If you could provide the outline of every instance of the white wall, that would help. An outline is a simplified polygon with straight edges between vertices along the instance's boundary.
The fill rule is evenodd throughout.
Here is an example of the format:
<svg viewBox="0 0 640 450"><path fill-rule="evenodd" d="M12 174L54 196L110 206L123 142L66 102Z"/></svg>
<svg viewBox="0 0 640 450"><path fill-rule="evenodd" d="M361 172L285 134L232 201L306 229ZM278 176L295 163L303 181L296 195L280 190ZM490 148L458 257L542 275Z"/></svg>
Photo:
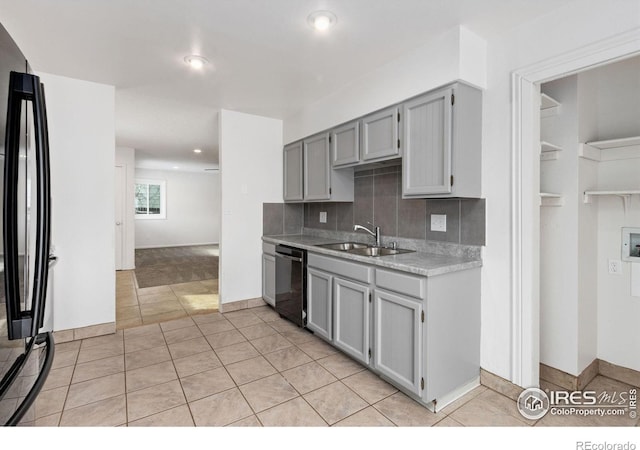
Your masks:
<svg viewBox="0 0 640 450"><path fill-rule="evenodd" d="M608 362L640 371L640 333L638 333L638 323L640 316L640 297L632 297L630 293L631 283L631 265L640 263L623 262L623 275L608 274L608 259L620 260L621 254L621 227L640 227L640 196L633 196L625 213L621 199L615 197L597 198L598 210L598 328L598 357ZM640 171L640 158L598 163L598 186L602 189L615 188L620 189L638 186L638 171Z"/></svg>
<svg viewBox="0 0 640 450"><path fill-rule="evenodd" d="M142 169L135 169L135 178L166 180L166 219L135 219L135 248L148 248L219 243L220 214L220 179L217 172L198 173L192 172L168 171L158 171Z"/></svg>
<svg viewBox="0 0 640 450"><path fill-rule="evenodd" d="M481 364L483 368L507 379L512 379L512 305L510 279L511 259L511 139L512 121L511 98L511 75L514 70L582 47L586 45L640 26L640 3L635 0L592 0L587 8L582 0L570 3L513 30L507 30L487 42L486 87L483 98L483 194L486 199L487 244L483 256L482 285L482 307ZM448 81L458 63L450 61L437 45L426 44L424 48L401 59L402 69L395 71L388 67L370 74L364 80L365 89L359 87L359 81L332 96L307 107L296 115L285 120L285 141L289 142L317 131L426 90Z"/></svg>
<svg viewBox="0 0 640 450"><path fill-rule="evenodd" d="M124 196L125 194L124 214L122 226L123 230L123 270L135 269L135 212L134 207L135 185L135 150L131 148L117 147L115 154L115 166L122 166L125 173L125 179Z"/></svg>
<svg viewBox="0 0 640 450"><path fill-rule="evenodd" d="M286 144L320 131L391 105L396 102L422 93L430 89L461 79L480 87L486 87L486 42L463 26L452 29L438 38L358 79L331 95L311 105L293 116L286 118L284 131Z"/></svg>
<svg viewBox="0 0 640 450"><path fill-rule="evenodd" d="M540 129L541 139L550 142L563 148L556 160L540 161L540 181L541 191L562 194L564 198L564 205L560 207L540 207L540 362L572 374L578 374L577 357L579 326L578 321L578 266L578 208L579 204L578 183L578 159L577 152L578 120L577 77L573 76L545 84L541 90L562 103L561 110L558 115L541 119Z"/></svg>
<svg viewBox="0 0 640 450"><path fill-rule="evenodd" d="M224 303L261 297L262 219L262 202L282 202L282 121L273 119L225 110L221 110L219 117L219 141L221 174L222 218L220 250L220 302Z"/></svg>
<svg viewBox="0 0 640 450"><path fill-rule="evenodd" d="M115 157L114 110L114 87L43 73L41 78L45 86L49 131L51 166L52 212L52 240L58 260L52 271L54 331L115 322L114 172Z"/></svg>

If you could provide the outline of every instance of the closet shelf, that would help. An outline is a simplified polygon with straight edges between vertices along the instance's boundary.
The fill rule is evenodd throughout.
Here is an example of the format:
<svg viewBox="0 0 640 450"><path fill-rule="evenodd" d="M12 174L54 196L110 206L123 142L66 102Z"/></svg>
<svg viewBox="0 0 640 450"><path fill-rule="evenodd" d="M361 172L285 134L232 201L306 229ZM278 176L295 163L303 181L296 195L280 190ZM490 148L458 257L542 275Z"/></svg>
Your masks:
<svg viewBox="0 0 640 450"><path fill-rule="evenodd" d="M541 118L553 116L558 114L561 103L551 97L547 94L541 93Z"/></svg>
<svg viewBox="0 0 640 450"><path fill-rule="evenodd" d="M541 153L540 158L541 161L555 160L558 159L558 153L564 149L561 147L546 141L540 141L540 149Z"/></svg>
<svg viewBox="0 0 640 450"><path fill-rule="evenodd" d="M640 195L640 190L602 190L598 191L595 190L591 191L585 191L583 197L583 203L591 203L593 197L610 196L615 196L621 198L623 201L623 205L625 213L626 213L629 201L632 195Z"/></svg>
<svg viewBox="0 0 640 450"><path fill-rule="evenodd" d="M627 159L640 158L640 137L630 137L625 138L597 141L593 141L579 144L579 156L583 158L599 162L604 161L620 160Z"/></svg>
<svg viewBox="0 0 640 450"><path fill-rule="evenodd" d="M540 206L564 206L564 197L560 194L541 192L540 195Z"/></svg>

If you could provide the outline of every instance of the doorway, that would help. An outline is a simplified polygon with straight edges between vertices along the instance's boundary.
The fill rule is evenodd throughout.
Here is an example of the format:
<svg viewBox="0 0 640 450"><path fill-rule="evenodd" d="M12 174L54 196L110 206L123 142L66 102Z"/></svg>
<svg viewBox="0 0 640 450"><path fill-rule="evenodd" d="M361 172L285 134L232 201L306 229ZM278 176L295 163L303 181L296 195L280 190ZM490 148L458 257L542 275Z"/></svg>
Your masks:
<svg viewBox="0 0 640 450"><path fill-rule="evenodd" d="M511 271L512 287L512 381L522 387L539 386L540 342L540 149L540 83L572 74L607 63L631 57L640 54L640 30L635 30L575 51L514 72L512 79L513 100L512 167L512 252Z"/></svg>

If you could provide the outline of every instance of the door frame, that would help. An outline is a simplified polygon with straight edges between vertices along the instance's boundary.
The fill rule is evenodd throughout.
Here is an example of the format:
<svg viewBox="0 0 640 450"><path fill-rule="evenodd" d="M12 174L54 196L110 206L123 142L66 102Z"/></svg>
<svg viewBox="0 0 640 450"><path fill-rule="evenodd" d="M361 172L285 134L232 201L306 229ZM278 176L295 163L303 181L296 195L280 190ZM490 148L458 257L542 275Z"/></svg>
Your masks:
<svg viewBox="0 0 640 450"><path fill-rule="evenodd" d="M124 224L128 222L126 219L127 203L127 164L119 164L115 163L114 174L118 169L122 170L122 184L116 188L115 197L120 194L121 200L120 205L121 209L120 213L121 219L120 232L121 236L120 249L120 262L116 259L114 254L116 272L118 270L124 270L127 265L126 263L127 233L127 228ZM117 256L117 241L114 234L114 250ZM116 226L114 220L114 226Z"/></svg>
<svg viewBox="0 0 640 450"><path fill-rule="evenodd" d="M539 291L540 279L539 272L540 234L539 189L539 139L540 119L539 108L541 83L635 56L640 55L640 29L633 29L557 56L516 70L512 73L511 92L512 96L511 177L511 329L511 381L522 387L539 386L539 362L540 308Z"/></svg>

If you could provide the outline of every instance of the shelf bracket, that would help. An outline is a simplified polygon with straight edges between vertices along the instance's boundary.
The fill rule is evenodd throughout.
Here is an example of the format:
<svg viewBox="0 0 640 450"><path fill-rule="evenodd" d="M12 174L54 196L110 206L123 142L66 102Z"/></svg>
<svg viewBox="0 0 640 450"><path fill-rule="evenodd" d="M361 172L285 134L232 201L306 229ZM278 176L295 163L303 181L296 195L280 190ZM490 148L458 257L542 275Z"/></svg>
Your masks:
<svg viewBox="0 0 640 450"><path fill-rule="evenodd" d="M631 193L610 193L606 195L616 196L622 200L624 213L626 215L628 208L629 203L632 195ZM588 192L584 192L583 197L583 203L592 203L592 198L596 195L593 195Z"/></svg>

